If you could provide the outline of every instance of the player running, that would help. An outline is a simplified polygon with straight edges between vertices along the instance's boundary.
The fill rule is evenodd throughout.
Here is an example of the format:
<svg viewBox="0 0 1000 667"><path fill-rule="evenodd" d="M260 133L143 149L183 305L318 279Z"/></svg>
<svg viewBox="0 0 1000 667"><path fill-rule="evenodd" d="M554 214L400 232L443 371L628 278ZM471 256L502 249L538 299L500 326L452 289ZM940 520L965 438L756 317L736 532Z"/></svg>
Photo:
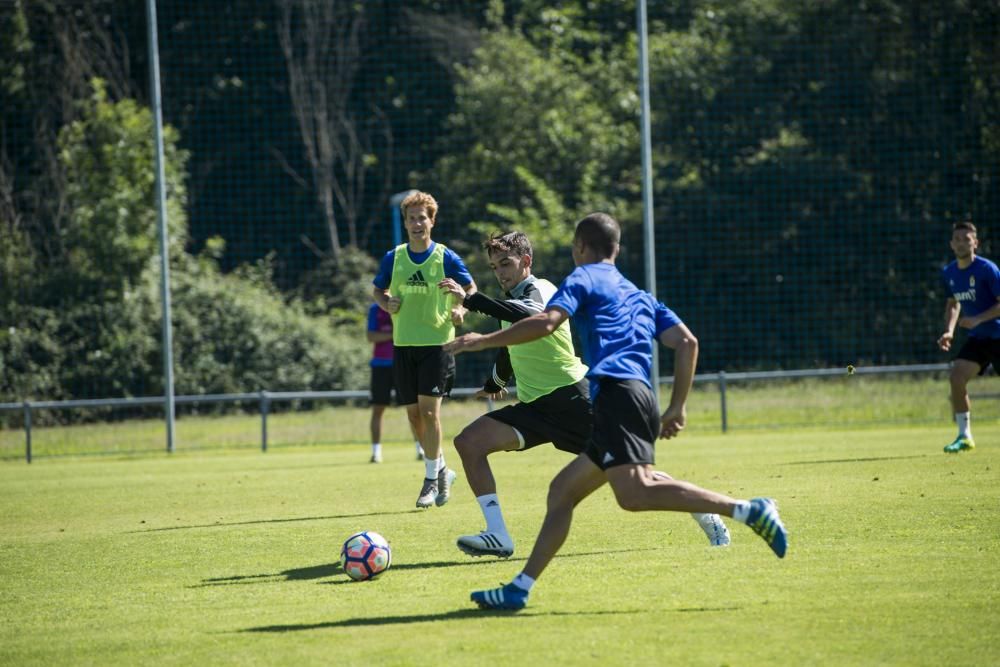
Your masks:
<svg viewBox="0 0 1000 667"><path fill-rule="evenodd" d="M593 418L585 366L575 354L568 322L562 322L551 335L522 345L500 348L491 376L477 396L501 398L512 375L516 377L519 402L493 411L474 420L453 441L461 458L467 478L486 521L486 529L478 534L459 536L457 547L472 556L493 555L507 558L514 552L514 544L504 520L493 473L486 457L499 451L523 451L550 442L558 449L574 454L584 452L592 428ZM508 299L498 301L479 292L466 296L456 281L445 279L440 286L455 295L464 297L463 307L499 319L502 328L542 311L556 290L553 284L532 274L533 256L529 239L521 232L491 236L483 245L489 258L489 264ZM728 530L718 514L694 513L693 517L706 533L712 546L726 546L730 541Z"/></svg>

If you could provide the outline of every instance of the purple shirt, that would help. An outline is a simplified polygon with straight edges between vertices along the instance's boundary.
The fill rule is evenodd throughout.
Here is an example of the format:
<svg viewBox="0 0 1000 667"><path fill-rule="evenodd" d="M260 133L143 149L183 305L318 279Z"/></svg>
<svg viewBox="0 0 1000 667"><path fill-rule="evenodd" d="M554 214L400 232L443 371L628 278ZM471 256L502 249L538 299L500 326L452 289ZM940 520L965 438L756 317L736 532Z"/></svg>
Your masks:
<svg viewBox="0 0 1000 667"><path fill-rule="evenodd" d="M380 308L377 304L373 303L369 308L367 322L367 331L388 333L392 332L392 322L390 314ZM393 365L394 346L391 339L386 341L374 343L370 367L388 367Z"/></svg>

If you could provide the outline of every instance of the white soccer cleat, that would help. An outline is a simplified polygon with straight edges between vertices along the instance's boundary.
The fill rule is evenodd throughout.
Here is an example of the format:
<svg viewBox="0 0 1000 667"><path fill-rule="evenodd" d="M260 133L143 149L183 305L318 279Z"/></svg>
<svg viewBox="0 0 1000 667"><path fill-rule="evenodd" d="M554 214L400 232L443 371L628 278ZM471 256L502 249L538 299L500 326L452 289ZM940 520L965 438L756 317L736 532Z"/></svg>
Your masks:
<svg viewBox="0 0 1000 667"><path fill-rule="evenodd" d="M717 514L692 513L691 516L699 525L705 533L709 540L711 546L728 546L731 541L729 532L721 517Z"/></svg>
<svg viewBox="0 0 1000 667"><path fill-rule="evenodd" d="M505 558L510 557L514 551L514 544L512 539L509 535L484 531L476 535L468 535L460 536L457 541L458 548L465 553L472 556L484 556L489 555Z"/></svg>

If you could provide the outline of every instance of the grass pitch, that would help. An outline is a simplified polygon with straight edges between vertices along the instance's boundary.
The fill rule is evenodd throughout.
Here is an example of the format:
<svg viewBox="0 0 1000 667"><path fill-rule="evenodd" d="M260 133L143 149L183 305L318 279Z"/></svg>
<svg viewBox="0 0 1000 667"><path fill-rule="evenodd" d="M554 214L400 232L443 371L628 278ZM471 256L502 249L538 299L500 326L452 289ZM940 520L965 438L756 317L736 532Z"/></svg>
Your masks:
<svg viewBox="0 0 1000 667"><path fill-rule="evenodd" d="M450 505L421 512L413 507L423 472L406 441L385 445L386 463L370 466L366 445L186 453L136 458L53 459L0 464L0 664L199 664L476 665L485 664L880 665L1000 664L1000 423L979 421L976 451L948 457L940 449L952 437L952 427L738 432L724 435L694 431L658 447L660 469L735 496L774 495L791 532L787 559L778 560L755 534L730 520L733 545L711 549L695 523L683 514L621 512L605 487L581 506L566 547L538 583L526 609L518 614L481 612L468 601L469 591L507 581L519 571L541 522L547 482L568 457L550 448L493 456L500 494L518 550L511 560L470 559L453 546L456 535L481 529L481 514L461 475ZM374 582L351 583L336 564L341 540L360 529L376 530L392 541L393 569Z"/></svg>

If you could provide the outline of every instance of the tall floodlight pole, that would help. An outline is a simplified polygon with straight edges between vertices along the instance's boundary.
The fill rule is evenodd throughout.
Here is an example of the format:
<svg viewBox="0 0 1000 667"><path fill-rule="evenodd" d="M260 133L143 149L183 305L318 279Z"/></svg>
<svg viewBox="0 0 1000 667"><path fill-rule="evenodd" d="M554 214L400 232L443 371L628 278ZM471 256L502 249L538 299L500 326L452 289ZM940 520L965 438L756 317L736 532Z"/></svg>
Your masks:
<svg viewBox="0 0 1000 667"><path fill-rule="evenodd" d="M646 4L645 0L637 0L637 20L639 60L638 71L641 109L642 200L645 276L646 290L656 297L655 243L653 212L652 168L651 159L651 133L649 91L648 34ZM653 340L653 351L651 380L655 391L659 391L659 365L658 342Z"/></svg>
<svg viewBox="0 0 1000 667"><path fill-rule="evenodd" d="M162 337L163 352L164 402L167 436L167 452L171 454L174 450L175 409L172 346L172 333L170 297L169 254L169 241L167 220L164 148L163 141L156 11L155 0L147 0L147 21L150 70L150 95L154 121L155 160L156 168L156 189L161 269Z"/></svg>

